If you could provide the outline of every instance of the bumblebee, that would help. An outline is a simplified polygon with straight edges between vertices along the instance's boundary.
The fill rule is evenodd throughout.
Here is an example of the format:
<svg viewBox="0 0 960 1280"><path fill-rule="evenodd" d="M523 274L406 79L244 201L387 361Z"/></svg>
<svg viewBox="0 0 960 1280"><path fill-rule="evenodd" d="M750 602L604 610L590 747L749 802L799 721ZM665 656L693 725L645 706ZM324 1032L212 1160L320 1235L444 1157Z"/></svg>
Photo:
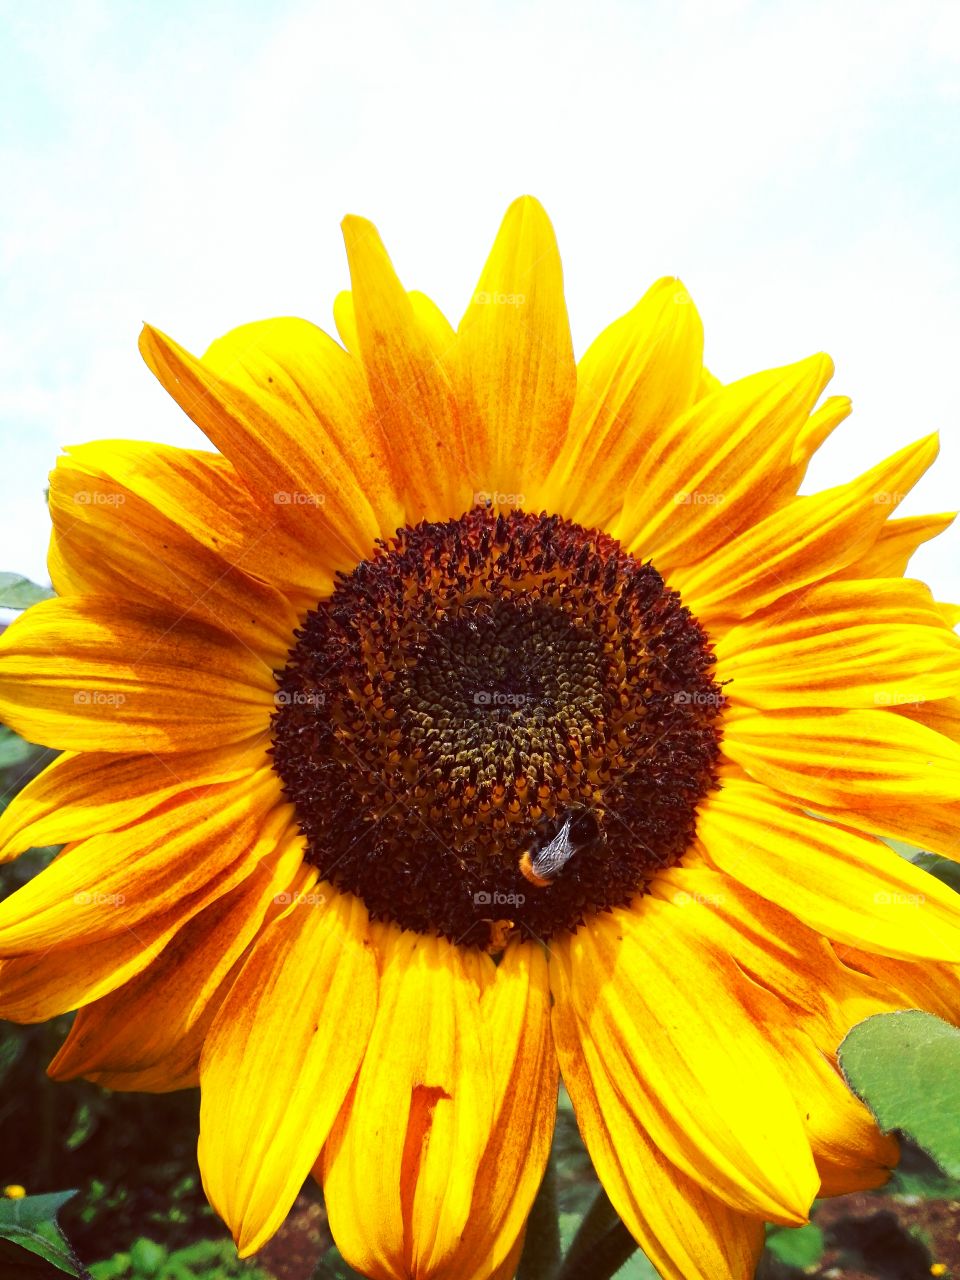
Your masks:
<svg viewBox="0 0 960 1280"><path fill-rule="evenodd" d="M549 886L576 854L606 840L593 810L577 806L556 817L529 843L520 856L519 871L530 883L540 888Z"/></svg>

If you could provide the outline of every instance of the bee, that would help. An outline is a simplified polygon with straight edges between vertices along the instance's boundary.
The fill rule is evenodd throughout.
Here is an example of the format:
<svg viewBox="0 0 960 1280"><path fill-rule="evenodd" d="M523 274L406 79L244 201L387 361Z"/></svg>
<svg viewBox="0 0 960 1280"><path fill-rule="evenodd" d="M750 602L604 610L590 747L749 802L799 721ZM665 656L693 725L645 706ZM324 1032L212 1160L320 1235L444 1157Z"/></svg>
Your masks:
<svg viewBox="0 0 960 1280"><path fill-rule="evenodd" d="M567 810L560 818L556 818L529 843L520 856L519 871L531 883L540 888L549 886L577 853L604 841L605 837L594 813L589 809L578 806Z"/></svg>

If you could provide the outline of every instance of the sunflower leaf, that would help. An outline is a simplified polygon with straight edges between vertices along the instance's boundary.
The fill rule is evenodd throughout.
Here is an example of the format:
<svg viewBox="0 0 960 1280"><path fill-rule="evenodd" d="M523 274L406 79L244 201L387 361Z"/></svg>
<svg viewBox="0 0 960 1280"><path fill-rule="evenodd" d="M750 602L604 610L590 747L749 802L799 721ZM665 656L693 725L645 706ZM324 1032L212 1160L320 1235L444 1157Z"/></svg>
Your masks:
<svg viewBox="0 0 960 1280"><path fill-rule="evenodd" d="M16 610L23 610L36 603L53 597L55 593L52 589L34 583L20 574L9 572L0 572L0 606Z"/></svg>
<svg viewBox="0 0 960 1280"><path fill-rule="evenodd" d="M25 1280L31 1276L39 1280L64 1274L74 1277L86 1276L56 1222L56 1213L76 1192L71 1191L30 1197L0 1199L0 1280Z"/></svg>
<svg viewBox="0 0 960 1280"><path fill-rule="evenodd" d="M960 1030L934 1016L915 1009L872 1016L850 1030L839 1049L839 1063L852 1090L866 1103L884 1131L900 1129L924 1149L949 1176L960 1177Z"/></svg>
<svg viewBox="0 0 960 1280"><path fill-rule="evenodd" d="M6 726L0 725L0 768L11 768L21 764L32 758L41 749L33 744L25 741Z"/></svg>

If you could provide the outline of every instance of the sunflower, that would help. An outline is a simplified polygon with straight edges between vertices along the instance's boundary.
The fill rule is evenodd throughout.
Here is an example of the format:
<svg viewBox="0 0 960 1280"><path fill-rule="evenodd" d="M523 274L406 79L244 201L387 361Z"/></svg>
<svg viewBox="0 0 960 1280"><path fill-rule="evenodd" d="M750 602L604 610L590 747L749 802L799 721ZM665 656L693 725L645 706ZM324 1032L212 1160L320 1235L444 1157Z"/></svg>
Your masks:
<svg viewBox="0 0 960 1280"><path fill-rule="evenodd" d="M146 364L217 449L215 453L113 440L69 449L52 474L50 574L59 597L32 607L2 638L0 711L18 733L63 753L9 805L0 833L7 858L33 845L65 844L54 863L0 905L0 1014L27 1023L79 1009L50 1074L142 1091L201 1085L200 1160L206 1192L247 1256L276 1231L310 1171L322 1182L333 1235L351 1265L374 1280L511 1278L550 1147L561 1072L592 1160L617 1212L664 1277L750 1277L767 1222L802 1224L814 1198L882 1184L898 1153L840 1078L834 1054L846 1030L869 1013L917 1005L957 1017L960 928L953 892L891 850L885 836L955 857L960 749L960 646L949 609L903 573L914 548L949 525L950 516L890 517L937 452L930 436L829 490L797 496L809 458L851 407L843 396L819 401L833 367L823 354L723 385L703 367L701 320L680 282L661 279L574 362L554 233L539 203L525 197L510 207L457 332L429 298L401 286L374 226L353 216L344 223L352 286L334 305L342 345L306 321L287 318L240 326L196 358L151 326L141 336Z"/></svg>

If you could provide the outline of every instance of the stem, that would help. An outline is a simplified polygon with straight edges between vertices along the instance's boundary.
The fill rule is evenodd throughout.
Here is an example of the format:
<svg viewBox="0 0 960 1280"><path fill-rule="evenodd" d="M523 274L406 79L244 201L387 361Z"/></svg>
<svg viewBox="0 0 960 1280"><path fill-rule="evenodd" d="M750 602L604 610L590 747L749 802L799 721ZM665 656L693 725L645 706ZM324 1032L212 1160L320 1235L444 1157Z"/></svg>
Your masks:
<svg viewBox="0 0 960 1280"><path fill-rule="evenodd" d="M517 1274L516 1280L550 1280L560 1263L560 1245L557 1209L556 1174L553 1151L551 1151L543 1179L528 1220L526 1238Z"/></svg>
<svg viewBox="0 0 960 1280"><path fill-rule="evenodd" d="M637 1249L637 1244L620 1219L603 1235L593 1241L589 1248L577 1253L571 1252L555 1280L610 1280Z"/></svg>
<svg viewBox="0 0 960 1280"><path fill-rule="evenodd" d="M583 1255L592 1251L596 1244L606 1236L611 1229L617 1225L619 1218L604 1189L600 1187L580 1225L564 1260L564 1267L561 1274L565 1276L570 1268L579 1262Z"/></svg>
<svg viewBox="0 0 960 1280"><path fill-rule="evenodd" d="M318 1260L311 1276L310 1280L337 1280L336 1273L324 1263L323 1255Z"/></svg>

